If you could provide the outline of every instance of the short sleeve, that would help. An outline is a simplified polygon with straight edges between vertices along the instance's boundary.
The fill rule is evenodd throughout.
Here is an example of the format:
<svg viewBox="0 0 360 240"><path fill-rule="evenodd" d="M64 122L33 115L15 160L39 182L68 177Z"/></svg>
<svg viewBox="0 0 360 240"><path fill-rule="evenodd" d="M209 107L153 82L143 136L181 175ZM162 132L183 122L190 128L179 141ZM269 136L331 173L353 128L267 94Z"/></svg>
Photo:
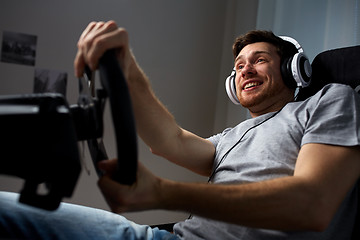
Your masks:
<svg viewBox="0 0 360 240"><path fill-rule="evenodd" d="M339 84L331 84L326 86L320 91L312 97L310 107L307 112L308 117L301 145L309 143L319 143L335 145L350 146L359 145L360 127L360 97L351 87Z"/></svg>
<svg viewBox="0 0 360 240"><path fill-rule="evenodd" d="M233 128L227 128L221 133L219 133L208 138L206 139L208 140L213 143L213 144L215 147L216 148L221 138L225 135L226 135L226 133L230 131Z"/></svg>

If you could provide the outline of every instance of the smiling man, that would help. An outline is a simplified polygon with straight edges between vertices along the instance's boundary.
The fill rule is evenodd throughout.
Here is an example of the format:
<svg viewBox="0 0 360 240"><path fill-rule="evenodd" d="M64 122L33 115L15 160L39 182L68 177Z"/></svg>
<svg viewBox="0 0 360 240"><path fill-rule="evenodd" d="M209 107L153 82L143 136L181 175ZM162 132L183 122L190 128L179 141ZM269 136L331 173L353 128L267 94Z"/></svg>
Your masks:
<svg viewBox="0 0 360 240"><path fill-rule="evenodd" d="M266 42L259 42L247 45L246 45L235 59L236 79L236 89L238 99L243 107L248 108L252 117L255 117L263 114L267 112L272 112L278 110L287 103L293 100L294 96L294 89L287 88L282 80L280 68L280 57L274 45Z"/></svg>
<svg viewBox="0 0 360 240"><path fill-rule="evenodd" d="M247 239L349 239L355 218L357 181L360 175L360 122L358 118L360 114L359 96L349 87L337 84L328 85L312 97L302 102L294 101L295 82L284 71L287 59L298 52L295 46L270 32L262 31L253 31L236 39L233 47L235 62L235 95L240 103L250 111L252 118L207 139L202 138L180 127L172 116L154 94L147 78L137 63L129 48L128 32L112 22L89 23L80 38L75 63L76 76L81 76L86 63L95 71L99 59L106 50L116 48L119 63L127 79L134 108L137 128L140 136L153 152L176 164L208 177L211 184L177 182L156 177L140 164L136 182L132 187L121 185L110 179L117 160L101 161L99 167L107 174L99 180L99 186L112 211L116 213L154 209L162 209L191 212L194 217L175 225L173 233L135 224L116 214L63 203L59 210L52 215L16 204L12 194L4 193L0 195L0 232L3 236L22 238L59 236L75 239ZM73 221L77 222L75 229Z"/></svg>

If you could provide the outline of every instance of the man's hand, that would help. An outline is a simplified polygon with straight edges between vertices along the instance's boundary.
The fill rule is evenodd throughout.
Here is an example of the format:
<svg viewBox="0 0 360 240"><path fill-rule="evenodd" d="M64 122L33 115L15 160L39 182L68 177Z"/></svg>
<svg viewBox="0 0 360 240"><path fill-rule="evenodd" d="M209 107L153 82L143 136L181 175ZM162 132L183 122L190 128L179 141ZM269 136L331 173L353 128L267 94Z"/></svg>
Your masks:
<svg viewBox="0 0 360 240"><path fill-rule="evenodd" d="M91 22L83 32L81 35L77 45L78 49L74 62L75 75L80 78L84 72L85 65L88 65L92 71L97 69L99 60L106 51L110 49L116 49L117 57L121 68L124 73L126 79L129 79L130 66L136 64L129 47L128 34L126 30L118 27L114 21L107 22Z"/></svg>
<svg viewBox="0 0 360 240"><path fill-rule="evenodd" d="M161 179L155 176L140 163L138 165L137 180L132 186L122 185L110 178L115 171L117 162L116 158L111 160L106 160L99 162L98 166L105 174L98 182L99 187L109 206L113 212L118 213L155 209L159 208L160 200L160 193Z"/></svg>

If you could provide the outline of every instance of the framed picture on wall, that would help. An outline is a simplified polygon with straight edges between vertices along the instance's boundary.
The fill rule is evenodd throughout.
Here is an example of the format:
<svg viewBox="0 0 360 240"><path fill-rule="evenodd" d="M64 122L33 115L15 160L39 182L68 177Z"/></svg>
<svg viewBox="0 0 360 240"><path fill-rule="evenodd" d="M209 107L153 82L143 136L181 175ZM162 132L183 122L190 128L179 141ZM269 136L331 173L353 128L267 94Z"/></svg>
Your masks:
<svg viewBox="0 0 360 240"><path fill-rule="evenodd" d="M68 73L56 70L42 69L36 68L35 70L34 83L34 88L33 92L36 93L44 93L48 92L55 93L60 93L66 96L67 74Z"/></svg>
<svg viewBox="0 0 360 240"><path fill-rule="evenodd" d="M4 62L18 64L34 66L35 64L37 38L37 36L26 34L7 31L3 31L2 47L1 56L1 61Z"/></svg>

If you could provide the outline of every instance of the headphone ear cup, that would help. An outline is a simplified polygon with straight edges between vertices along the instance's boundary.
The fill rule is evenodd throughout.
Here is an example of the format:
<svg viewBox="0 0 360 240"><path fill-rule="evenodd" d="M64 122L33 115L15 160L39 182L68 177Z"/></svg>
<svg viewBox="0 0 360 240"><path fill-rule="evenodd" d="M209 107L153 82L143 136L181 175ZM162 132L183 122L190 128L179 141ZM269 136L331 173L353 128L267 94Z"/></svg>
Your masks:
<svg viewBox="0 0 360 240"><path fill-rule="evenodd" d="M310 84L311 80L312 70L310 63L306 56L302 53L296 53L294 56L284 60L281 66L281 72L284 83L290 88L302 87L302 88L306 87Z"/></svg>
<svg viewBox="0 0 360 240"><path fill-rule="evenodd" d="M225 81L225 87L227 94L230 99L234 104L239 105L240 103L237 97L236 90L236 86L235 81L236 73L235 69L233 69L231 74Z"/></svg>
<svg viewBox="0 0 360 240"><path fill-rule="evenodd" d="M309 86L311 81L312 70L310 62L304 53L302 47L294 38L286 36L278 36L283 40L291 43L295 46L298 52L292 57L282 62L281 67L281 71L283 80L288 87L293 88L299 87L303 88Z"/></svg>
<svg viewBox="0 0 360 240"><path fill-rule="evenodd" d="M291 63L292 75L298 87L303 87L301 88L307 87L310 83L311 82L312 70L310 63L307 57L306 57L304 53L297 53L299 54L295 54L293 58Z"/></svg>

